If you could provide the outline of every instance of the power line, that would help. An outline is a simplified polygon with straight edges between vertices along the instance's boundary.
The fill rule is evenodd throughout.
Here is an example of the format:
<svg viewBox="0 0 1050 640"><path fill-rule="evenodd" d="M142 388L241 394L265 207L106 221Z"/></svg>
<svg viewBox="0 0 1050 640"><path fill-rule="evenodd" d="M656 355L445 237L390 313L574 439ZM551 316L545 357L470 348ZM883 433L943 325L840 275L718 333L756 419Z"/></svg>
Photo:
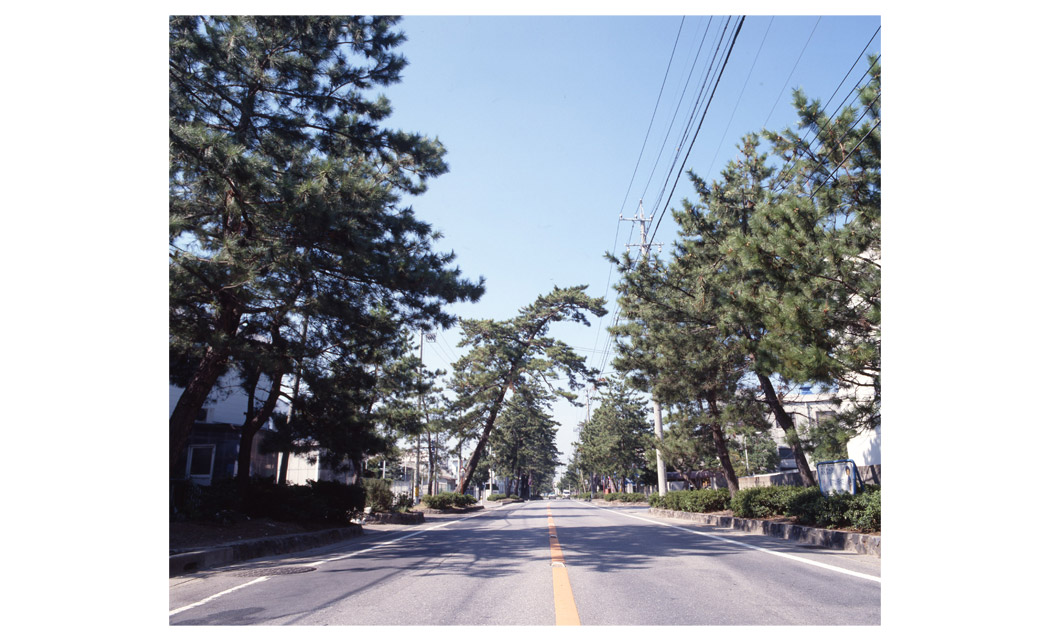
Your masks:
<svg viewBox="0 0 1050 640"><path fill-rule="evenodd" d="M657 99L643 143L622 204L620 209L621 213L629 195L648 140L659 106L666 83L669 74L685 20L683 15L676 37ZM619 219L616 225L616 229L611 255L615 255L619 231ZM608 296L612 273L614 266L611 262L604 297ZM595 343L596 348L601 335L602 319L599 319ZM633 232L633 222L631 231Z"/></svg>
<svg viewBox="0 0 1050 640"><path fill-rule="evenodd" d="M630 182L623 202L621 205L621 213L629 196L631 188L646 146L659 105L669 72L671 68L674 56L685 19L683 15L678 31L668 64L661 86L649 125Z"/></svg>
<svg viewBox="0 0 1050 640"><path fill-rule="evenodd" d="M788 75L783 86L768 115L762 127L764 129L769 120L780 101L782 95L795 71L815 32L818 25L819 25L821 17L818 16L817 20L814 26L793 67L791 71Z"/></svg>
<svg viewBox="0 0 1050 640"><path fill-rule="evenodd" d="M685 164L695 143L712 102L716 91L729 60L745 19L745 16L741 16L723 62L717 78L713 87L702 117L691 142L688 150L679 169L674 185L668 195L668 199L653 230L651 239L649 241L650 246L657 231L671 200Z"/></svg>
<svg viewBox="0 0 1050 640"><path fill-rule="evenodd" d="M775 17L771 16L762 40L757 50L750 69L739 94L737 100L720 141L713 156L711 164L708 169L706 175L710 175L716 161L720 150L738 109L742 98L768 35Z"/></svg>
<svg viewBox="0 0 1050 640"><path fill-rule="evenodd" d="M668 126L667 132L662 143L648 180L641 197L642 201L647 193L653 177L659 165L659 159L663 152L674 126L674 122L683 103L688 86L694 72L708 34L713 18L709 16L707 25L691 67L674 113ZM691 115L684 130L688 130L688 124L694 116Z"/></svg>
<svg viewBox="0 0 1050 640"><path fill-rule="evenodd" d="M881 118L878 118L872 126L870 130L863 136L853 148L839 163L829 174L827 178L811 192L814 194L822 188L834 175L837 171L853 154L875 129L881 125ZM851 127L851 132L854 127Z"/></svg>
<svg viewBox="0 0 1050 640"><path fill-rule="evenodd" d="M710 78L718 57L718 52L721 48L731 20L727 17L721 36L712 53L711 62L708 66L708 70L697 94L697 98L689 117L682 131L681 138L676 148L675 154L670 164L670 169L663 185L656 199L657 207L652 207L653 211L657 208L667 190L667 186L674 171L674 166L682 154L683 148L689 131L702 103Z"/></svg>

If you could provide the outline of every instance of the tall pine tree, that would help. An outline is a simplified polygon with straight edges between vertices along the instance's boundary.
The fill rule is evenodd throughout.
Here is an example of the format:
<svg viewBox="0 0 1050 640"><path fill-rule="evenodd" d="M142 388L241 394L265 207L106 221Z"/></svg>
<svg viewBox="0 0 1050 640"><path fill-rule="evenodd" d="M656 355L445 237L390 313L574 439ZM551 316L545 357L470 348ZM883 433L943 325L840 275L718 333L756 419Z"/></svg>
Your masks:
<svg viewBox="0 0 1050 640"><path fill-rule="evenodd" d="M422 194L429 179L447 171L439 141L382 127L380 122L391 113L388 100L371 92L397 81L406 61L394 51L404 37L394 29L397 17L306 16L227 17L177 16L169 20L170 286L172 350L184 373L185 389L169 420L171 462L173 466L202 404L232 357L262 341L279 346L266 329L276 326L286 345L313 345L316 354L334 340L347 345L381 342L372 312L379 307L397 315L398 324L450 326L453 320L442 305L480 297L483 285L461 278L452 254L433 251L434 231L399 202L403 194ZM291 372L294 357L282 359L273 376ZM308 317L312 335L302 340L299 329Z"/></svg>
<svg viewBox="0 0 1050 640"><path fill-rule="evenodd" d="M485 450L499 414L509 391L529 379L541 381L554 393L571 401L576 400L572 390L583 388L583 379L592 379L596 372L587 368L584 359L563 342L549 337L550 326L557 322L569 321L590 325L586 314L605 315L604 300L587 296L584 292L586 286L563 288L555 287L551 293L539 296L535 302L521 309L517 317L506 321L480 320L461 320L464 337L459 346L470 347L470 351L453 365L454 373L450 387L457 394L457 407L464 412L464 421L479 423L478 442L467 464L456 491L462 493L469 484ZM569 390L553 387L560 374L565 374Z"/></svg>

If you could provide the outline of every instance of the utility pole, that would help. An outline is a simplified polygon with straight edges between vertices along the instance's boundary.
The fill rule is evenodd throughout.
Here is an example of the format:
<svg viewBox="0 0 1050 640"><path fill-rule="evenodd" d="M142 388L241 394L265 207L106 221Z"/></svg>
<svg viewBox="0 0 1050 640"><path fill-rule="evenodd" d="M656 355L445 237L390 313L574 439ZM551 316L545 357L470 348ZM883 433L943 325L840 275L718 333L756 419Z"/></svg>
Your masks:
<svg viewBox="0 0 1050 640"><path fill-rule="evenodd" d="M413 485L414 487L414 501L417 505L421 498L420 492L421 478L420 468L421 460L421 433L417 435L415 468ZM420 366L419 373L421 386L420 390L419 405L420 415L424 416L424 392L422 388L423 378L423 351L424 335L428 341L434 342L436 336L432 333L425 333L421 327L420 334Z"/></svg>
<svg viewBox="0 0 1050 640"><path fill-rule="evenodd" d="M640 200L638 211L635 217L626 219L621 215L619 219L639 222L640 226L641 242L640 246L642 256L648 259L650 243L646 233L646 223L651 221L653 217L646 218ZM660 496L665 496L667 491L666 468L658 447L656 453L658 481L658 491ZM654 414L655 433L657 441L662 441L663 437L661 407L659 401L654 397L652 401ZM656 242L658 249L662 248L662 244ZM636 246L627 243L627 247Z"/></svg>

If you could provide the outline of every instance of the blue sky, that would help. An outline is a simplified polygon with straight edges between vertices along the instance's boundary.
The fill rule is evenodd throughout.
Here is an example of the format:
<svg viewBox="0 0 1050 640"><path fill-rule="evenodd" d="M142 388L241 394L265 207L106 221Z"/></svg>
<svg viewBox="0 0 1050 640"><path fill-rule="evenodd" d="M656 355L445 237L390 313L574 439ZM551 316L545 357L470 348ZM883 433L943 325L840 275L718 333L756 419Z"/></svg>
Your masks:
<svg viewBox="0 0 1050 640"><path fill-rule="evenodd" d="M469 277L485 276L488 291L480 303L453 307L461 317L506 319L553 286L589 285L591 295L607 296L609 315L589 327L562 324L551 331L601 368L608 346L606 329L616 309L606 252L623 253L626 242L639 242L639 228L618 218L635 216L641 199L645 213L661 219L655 239L669 249L677 231L669 210L694 193L684 174L672 196L668 194L682 160L671 165L678 142L691 143L698 119L685 130L727 16L654 16L406 16L400 26L409 39L401 50L409 62L400 84L384 89L394 109L389 125L439 138L447 148L448 173L432 181L427 193L411 201L416 213L445 235L437 248L456 251L459 265ZM754 16L747 17L684 167L710 179L734 156L741 135L765 127L779 129L795 124L790 92L797 87L835 107L864 74L866 56L850 71L861 52L881 52L879 16ZM449 330L423 348L426 366L448 368L458 355L458 330ZM554 413L561 426L558 448L568 455L577 425L587 411L561 402ZM715 63L707 85L709 91L719 67ZM710 94L702 94L701 114Z"/></svg>

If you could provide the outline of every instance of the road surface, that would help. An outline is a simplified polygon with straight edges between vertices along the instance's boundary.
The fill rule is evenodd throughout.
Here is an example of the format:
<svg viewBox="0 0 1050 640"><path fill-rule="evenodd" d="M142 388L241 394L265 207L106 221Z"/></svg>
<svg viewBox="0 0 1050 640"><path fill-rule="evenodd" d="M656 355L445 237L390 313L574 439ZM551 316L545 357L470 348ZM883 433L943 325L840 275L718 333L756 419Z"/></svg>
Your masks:
<svg viewBox="0 0 1050 640"><path fill-rule="evenodd" d="M170 579L170 625L872 625L880 625L881 583L879 558L810 547L777 539L649 516L647 507L601 507L569 499L520 503L362 537L320 549Z"/></svg>

